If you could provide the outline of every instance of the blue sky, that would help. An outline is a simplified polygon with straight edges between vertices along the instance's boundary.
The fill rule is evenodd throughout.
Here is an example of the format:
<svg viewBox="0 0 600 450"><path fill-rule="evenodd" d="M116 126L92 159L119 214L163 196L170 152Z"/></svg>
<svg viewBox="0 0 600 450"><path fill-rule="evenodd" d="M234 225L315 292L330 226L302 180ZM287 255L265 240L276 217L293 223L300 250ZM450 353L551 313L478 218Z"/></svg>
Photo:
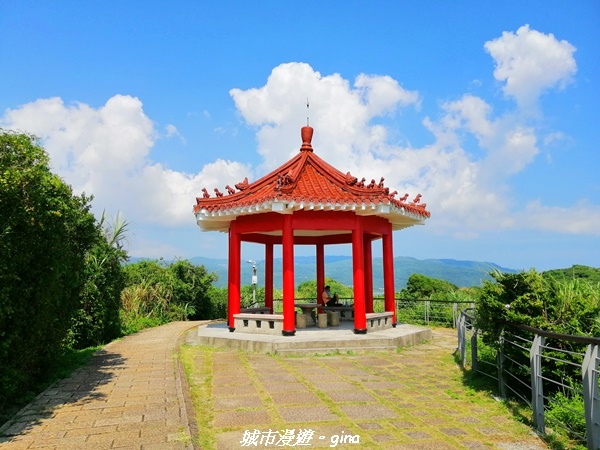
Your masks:
<svg viewBox="0 0 600 450"><path fill-rule="evenodd" d="M289 159L300 147L299 129L306 122L306 97L310 98L310 121L315 130L313 146L319 155L343 171L369 179L384 176L390 189L413 196L420 192L432 215L425 226L398 231L394 236L396 256L485 260L510 268L543 270L581 264L599 267L600 233L600 113L600 2L588 0L574 2L304 1L136 2L26 1L0 3L0 127L24 130L39 136L52 158L53 169L78 191L94 195L94 212L122 213L130 223L128 246L131 255L153 257L227 257L225 234L199 232L191 208L202 187L222 189L247 177L253 181ZM243 258L262 259L261 247L244 244ZM349 246L328 248L328 254L348 254ZM312 249L297 248L297 254L311 254Z"/></svg>

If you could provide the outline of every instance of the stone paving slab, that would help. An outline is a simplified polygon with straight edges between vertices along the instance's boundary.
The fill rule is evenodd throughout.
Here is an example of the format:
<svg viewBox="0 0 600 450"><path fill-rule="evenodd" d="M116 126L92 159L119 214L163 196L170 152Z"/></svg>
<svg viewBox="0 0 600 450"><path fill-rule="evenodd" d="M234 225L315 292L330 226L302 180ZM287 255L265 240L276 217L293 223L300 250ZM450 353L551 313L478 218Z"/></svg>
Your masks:
<svg viewBox="0 0 600 450"><path fill-rule="evenodd" d="M40 448L61 450L66 449L192 449L189 423L181 381L181 375L176 356L180 337L190 328L198 326L200 322L175 322L167 325L143 331L106 345L94 355L88 365L79 369L68 378L58 382L43 392L12 419L0 428L0 449L9 450Z"/></svg>
<svg viewBox="0 0 600 450"><path fill-rule="evenodd" d="M456 330L434 330L432 342L396 351L353 354L319 355L265 355L232 349L187 346L182 349L183 358L203 362L194 368L194 381L190 382L191 390L202 389L205 394L197 406L200 440L204 449L279 448L290 446L305 448L372 449L518 449L539 450L548 448L528 427L515 421L505 407L484 393L475 393L461 383L462 372L451 357L456 347Z"/></svg>

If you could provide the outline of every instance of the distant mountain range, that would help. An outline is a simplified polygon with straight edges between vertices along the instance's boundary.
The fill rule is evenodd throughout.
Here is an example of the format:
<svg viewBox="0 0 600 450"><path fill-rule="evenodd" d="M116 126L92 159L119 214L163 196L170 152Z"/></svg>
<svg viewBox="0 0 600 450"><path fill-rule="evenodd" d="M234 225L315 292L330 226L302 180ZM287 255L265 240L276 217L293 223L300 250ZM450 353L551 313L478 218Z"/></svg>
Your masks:
<svg viewBox="0 0 600 450"><path fill-rule="evenodd" d="M516 272L516 270L502 267L490 262L464 261L449 259L431 259L421 260L409 257L399 257L394 258L395 291L399 291L404 288L410 275L416 273L447 281L461 287L480 286L486 279L491 280L489 273L495 269L505 272ZM352 260L350 256L326 256L325 261L326 276L348 286L353 286L352 271ZM208 272L214 272L219 276L215 286L220 287L227 287L227 260L201 257L194 257L189 259L194 265L204 265ZM295 257L295 284L315 279L315 257ZM373 275L374 289L375 293L383 291L383 277L382 258L373 258ZM277 258L274 262L274 284L276 288L281 288L282 282L282 260ZM242 285L250 284L252 276L252 264L242 264ZM257 262L258 276L258 285L262 286L264 282L264 274L265 264L262 260ZM144 258L131 258L132 263Z"/></svg>

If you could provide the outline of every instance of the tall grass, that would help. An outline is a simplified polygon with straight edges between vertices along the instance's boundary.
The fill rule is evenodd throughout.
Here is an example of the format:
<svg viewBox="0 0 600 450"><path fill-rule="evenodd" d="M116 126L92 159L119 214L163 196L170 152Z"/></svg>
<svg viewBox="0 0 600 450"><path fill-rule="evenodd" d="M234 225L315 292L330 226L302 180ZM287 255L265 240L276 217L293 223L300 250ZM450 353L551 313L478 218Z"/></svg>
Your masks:
<svg viewBox="0 0 600 450"><path fill-rule="evenodd" d="M565 324L565 329L562 331L568 334L579 335L600 335L600 315L596 314L600 309L600 284L590 282L584 279L575 278L569 280L557 282L553 284L556 291L556 303L553 320L560 321ZM584 315L586 311L591 313Z"/></svg>
<svg viewBox="0 0 600 450"><path fill-rule="evenodd" d="M122 330L124 334L130 334L149 327L158 326L173 321L186 320L188 316L194 313L192 306L179 304L173 301L173 291L160 283L154 284L147 282L137 284L126 287L122 292L121 297L121 316Z"/></svg>

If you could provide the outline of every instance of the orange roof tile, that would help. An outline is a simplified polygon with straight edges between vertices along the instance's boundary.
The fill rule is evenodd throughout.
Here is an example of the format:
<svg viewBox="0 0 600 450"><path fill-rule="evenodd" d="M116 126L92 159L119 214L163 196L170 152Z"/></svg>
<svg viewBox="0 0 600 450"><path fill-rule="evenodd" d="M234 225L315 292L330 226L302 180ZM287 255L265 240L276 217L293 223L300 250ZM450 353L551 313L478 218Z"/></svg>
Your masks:
<svg viewBox="0 0 600 450"><path fill-rule="evenodd" d="M333 209L336 205L356 206L389 205L393 213L410 216L420 223L431 215L426 209L426 204L420 202L420 193L412 202L408 201L408 194L399 199L395 198L396 192L391 193L383 183L383 178L377 183L374 179L369 183L360 182L348 172L345 174L326 162L314 153L311 145L312 127L302 127L303 143L299 153L281 166L253 183L248 183L247 179L235 185L236 189L226 186L227 194L220 193L217 189L213 189L217 196L211 196L208 190L203 189L203 196L197 198L194 210L198 219L219 216L225 213L232 221L236 216L259 212L259 208L271 211L270 203L293 203L293 209L300 209L305 206L314 205L328 206ZM252 207L256 211L248 211Z"/></svg>

